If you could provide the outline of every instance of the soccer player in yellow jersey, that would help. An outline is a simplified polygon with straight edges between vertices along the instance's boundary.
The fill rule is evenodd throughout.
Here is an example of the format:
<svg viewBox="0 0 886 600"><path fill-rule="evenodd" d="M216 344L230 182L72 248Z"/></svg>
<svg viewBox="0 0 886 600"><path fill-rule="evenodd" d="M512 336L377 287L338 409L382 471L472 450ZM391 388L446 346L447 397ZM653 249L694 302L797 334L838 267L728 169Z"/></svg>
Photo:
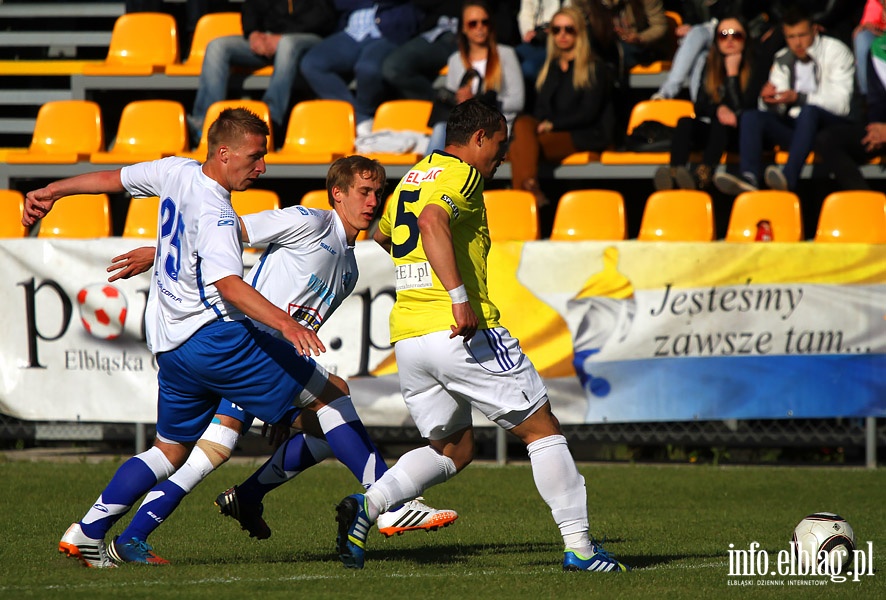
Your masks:
<svg viewBox="0 0 886 600"><path fill-rule="evenodd" d="M506 151L507 127L501 112L474 98L455 106L447 123L445 151L433 153L413 167L396 188L374 240L390 251L395 265L397 296L391 315L391 337L395 347L402 393L415 424L430 445L408 452L366 492L345 497L337 507L339 557L347 568L363 568L367 533L380 513L420 494L427 488L450 479L471 462L474 452L472 406L526 443L537 489L549 507L564 539L564 570L614 572L629 570L590 539L586 490L549 403L544 383L514 337L498 323L499 313L488 297L486 274L490 242L483 199L484 180L493 176Z"/></svg>

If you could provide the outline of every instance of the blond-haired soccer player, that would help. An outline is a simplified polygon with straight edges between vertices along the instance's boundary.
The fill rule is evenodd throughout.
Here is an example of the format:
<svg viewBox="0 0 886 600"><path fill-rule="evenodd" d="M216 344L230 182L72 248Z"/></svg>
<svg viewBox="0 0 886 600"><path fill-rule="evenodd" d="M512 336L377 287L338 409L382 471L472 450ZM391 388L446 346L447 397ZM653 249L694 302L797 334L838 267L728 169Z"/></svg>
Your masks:
<svg viewBox="0 0 886 600"><path fill-rule="evenodd" d="M499 322L499 312L489 298L486 280L487 258L490 242L483 200L484 179L492 177L506 151L507 127L502 113L474 98L455 107L448 121L445 151L433 153L413 167L399 183L382 219L374 240L389 249L395 265L397 296L390 318L402 393L417 427L430 445L408 452L364 494L354 494L343 499L337 507L339 557L347 568L363 568L367 532L379 514L433 485L447 481L470 463L475 452L471 414L472 406L526 443L537 489L550 508L565 545L563 569L589 571L627 571L626 567L590 541L586 489L548 402L545 385L518 343Z"/></svg>

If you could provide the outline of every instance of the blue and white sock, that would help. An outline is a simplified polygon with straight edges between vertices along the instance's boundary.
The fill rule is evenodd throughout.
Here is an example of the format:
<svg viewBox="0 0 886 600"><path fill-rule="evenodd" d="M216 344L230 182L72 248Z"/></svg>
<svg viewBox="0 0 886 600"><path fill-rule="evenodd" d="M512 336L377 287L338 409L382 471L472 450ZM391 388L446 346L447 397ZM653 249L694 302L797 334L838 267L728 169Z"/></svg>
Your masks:
<svg viewBox="0 0 886 600"><path fill-rule="evenodd" d="M349 468L366 489L384 474L387 468L382 457L372 442L349 397L343 396L331 402L317 411L318 420L328 442L337 459Z"/></svg>
<svg viewBox="0 0 886 600"><path fill-rule="evenodd" d="M159 481L163 481L174 472L174 467L159 448L153 447L148 450L129 459L121 465L99 497L80 522L83 533L91 539L103 539L114 523L130 509L134 502L149 490Z"/></svg>
<svg viewBox="0 0 886 600"><path fill-rule="evenodd" d="M300 473L325 459L334 455L329 445L325 440L301 433L297 433L291 437L278 448L269 460L265 463L243 483L237 487L237 494L240 499L247 502L261 502L266 494L295 477Z"/></svg>
<svg viewBox="0 0 886 600"><path fill-rule="evenodd" d="M120 539L127 543L132 537L143 541L171 515L186 495L210 473L215 469L201 447L195 447L190 454L186 463L167 480L153 487L148 493L136 512L131 522L120 535Z"/></svg>

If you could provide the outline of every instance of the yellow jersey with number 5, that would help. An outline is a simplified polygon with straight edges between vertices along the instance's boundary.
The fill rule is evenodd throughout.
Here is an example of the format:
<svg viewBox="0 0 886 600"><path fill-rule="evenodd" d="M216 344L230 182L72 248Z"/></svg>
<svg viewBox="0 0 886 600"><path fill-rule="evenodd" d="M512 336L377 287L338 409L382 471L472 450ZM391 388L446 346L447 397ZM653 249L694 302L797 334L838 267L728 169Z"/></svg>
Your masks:
<svg viewBox="0 0 886 600"><path fill-rule="evenodd" d="M391 254L395 265L396 301L390 316L391 342L449 329L455 324L450 296L431 269L418 228L418 218L425 205L432 204L442 207L450 215L450 226L457 265L472 307L479 319L479 330L499 326L499 312L489 299L487 285L487 260L490 244L483 194L484 185L483 178L475 168L456 157L444 152L434 152L418 163L400 180L379 223L380 232L392 238Z"/></svg>

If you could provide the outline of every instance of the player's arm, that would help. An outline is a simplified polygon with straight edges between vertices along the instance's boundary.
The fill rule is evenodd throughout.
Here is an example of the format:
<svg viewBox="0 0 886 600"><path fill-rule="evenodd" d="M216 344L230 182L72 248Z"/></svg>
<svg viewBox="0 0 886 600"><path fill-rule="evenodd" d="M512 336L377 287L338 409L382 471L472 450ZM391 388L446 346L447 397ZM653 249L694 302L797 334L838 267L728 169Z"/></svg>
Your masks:
<svg viewBox="0 0 886 600"><path fill-rule="evenodd" d="M125 191L120 175L121 171L117 169L112 171L102 171L87 173L53 182L44 187L27 193L25 199L22 224L28 227L33 225L47 214L58 199L75 194L113 193Z"/></svg>
<svg viewBox="0 0 886 600"><path fill-rule="evenodd" d="M213 282L217 289L223 298L247 316L272 328L281 332L284 338L291 342L298 353L307 356L312 354L317 355L327 350L314 331L303 326L295 321L283 310L274 305L240 277L235 275L230 275Z"/></svg>
<svg viewBox="0 0 886 600"><path fill-rule="evenodd" d="M373 236L374 241L378 244L384 249L386 253L390 254L392 246L392 241L391 237L385 234L379 229L377 229Z"/></svg>
<svg viewBox="0 0 886 600"><path fill-rule="evenodd" d="M106 269L108 273L113 273L108 279L109 283L120 279L127 279L148 271L152 267L157 247L148 246L135 249L113 258L110 266ZM243 242L248 243L249 239L248 233L242 219L240 219L241 231L241 238Z"/></svg>
<svg viewBox="0 0 886 600"><path fill-rule="evenodd" d="M462 279L457 265L450 226L450 217L447 211L439 205L429 204L423 208L418 220L418 225L424 250L432 269L443 286L453 299L452 308L455 325L451 326L452 333L450 338L462 335L467 341L475 334L480 322L467 297Z"/></svg>

